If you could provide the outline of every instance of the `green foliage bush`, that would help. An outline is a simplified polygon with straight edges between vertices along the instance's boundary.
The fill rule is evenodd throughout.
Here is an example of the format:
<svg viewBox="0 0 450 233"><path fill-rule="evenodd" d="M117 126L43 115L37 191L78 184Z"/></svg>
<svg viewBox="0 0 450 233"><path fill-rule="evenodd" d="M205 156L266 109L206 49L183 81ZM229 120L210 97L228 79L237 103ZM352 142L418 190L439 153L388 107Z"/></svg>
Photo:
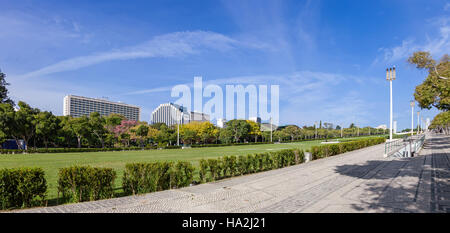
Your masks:
<svg viewBox="0 0 450 233"><path fill-rule="evenodd" d="M62 168L59 170L58 189L58 197L61 192L63 200L68 201L79 202L91 200L96 200L114 197L114 181L116 177L116 172L111 168L95 168L88 166L71 166L73 167Z"/></svg>
<svg viewBox="0 0 450 233"><path fill-rule="evenodd" d="M312 157L313 160L331 156L351 151L378 144L386 142L386 138L382 137L376 137L374 138L362 139L353 141L345 142L334 144L330 144L317 146L313 146L311 149Z"/></svg>
<svg viewBox="0 0 450 233"><path fill-rule="evenodd" d="M47 187L44 171L40 168L16 168L12 169L0 169L0 209L18 208L44 204L46 195Z"/></svg>
<svg viewBox="0 0 450 233"><path fill-rule="evenodd" d="M124 193L128 195L133 194L147 193L152 192L187 186L192 183L193 179L194 168L190 162L181 161L174 164L173 162L163 162L141 163L134 163L126 164L123 179L123 187Z"/></svg>
<svg viewBox="0 0 450 233"><path fill-rule="evenodd" d="M171 186L175 188L178 188L188 186L192 183L193 179L193 176L194 168L190 162L180 161L174 165L172 172L172 177Z"/></svg>

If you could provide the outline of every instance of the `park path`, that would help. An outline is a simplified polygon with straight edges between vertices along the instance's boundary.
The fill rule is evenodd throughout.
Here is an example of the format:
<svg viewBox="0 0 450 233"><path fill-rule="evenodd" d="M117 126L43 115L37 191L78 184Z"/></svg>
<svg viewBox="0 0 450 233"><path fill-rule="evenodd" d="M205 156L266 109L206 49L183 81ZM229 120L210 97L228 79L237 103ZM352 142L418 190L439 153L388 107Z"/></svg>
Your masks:
<svg viewBox="0 0 450 233"><path fill-rule="evenodd" d="M411 158L383 158L384 144L378 145L339 155L285 168L208 183L174 190L170 190L141 195L50 207L20 210L16 212L39 212L43 213L64 212L121 212L143 213L152 212L337 212L450 212L450 137L440 135L428 137L424 147L418 156Z"/></svg>

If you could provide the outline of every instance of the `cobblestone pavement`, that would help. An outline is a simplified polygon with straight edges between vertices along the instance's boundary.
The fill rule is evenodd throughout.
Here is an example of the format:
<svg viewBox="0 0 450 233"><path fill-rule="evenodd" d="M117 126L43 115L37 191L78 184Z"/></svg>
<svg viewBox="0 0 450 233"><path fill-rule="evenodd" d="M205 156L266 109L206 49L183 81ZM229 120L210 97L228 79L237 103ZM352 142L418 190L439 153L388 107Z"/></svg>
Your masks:
<svg viewBox="0 0 450 233"><path fill-rule="evenodd" d="M39 212L43 213L64 212L185 212L450 212L450 137L441 135L428 137L424 147L418 156L411 158L383 158L384 145L379 145L335 156L281 169L255 174L174 190L170 190L142 195L51 207L20 210L16 212Z"/></svg>

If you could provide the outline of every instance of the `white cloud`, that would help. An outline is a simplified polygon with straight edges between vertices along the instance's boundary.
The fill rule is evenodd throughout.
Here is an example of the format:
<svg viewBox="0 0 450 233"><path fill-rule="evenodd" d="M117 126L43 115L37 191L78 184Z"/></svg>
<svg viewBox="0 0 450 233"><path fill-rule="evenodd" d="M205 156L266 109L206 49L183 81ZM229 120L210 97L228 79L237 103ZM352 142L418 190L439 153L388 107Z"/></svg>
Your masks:
<svg viewBox="0 0 450 233"><path fill-rule="evenodd" d="M247 43L243 42L239 42L231 38L218 33L203 31L195 31L191 32L178 32L157 36L146 42L135 46L123 48L115 50L67 59L28 73L21 75L22 78L34 77L58 72L74 70L85 67L105 62L117 60L125 60L142 58L161 57L170 57L181 56L198 53L203 49L212 49L220 51L226 51L237 46L251 46Z"/></svg>
<svg viewBox="0 0 450 233"><path fill-rule="evenodd" d="M419 50L428 51L434 56L438 59L442 55L450 51L450 42L449 38L450 34L450 25L447 23L450 21L450 17L440 17L430 21L430 24L437 26L438 30L437 34L432 37L428 37L424 43L418 43L416 39L411 39L413 38L403 40L401 45L390 48L382 48L378 49L383 53L383 59L376 58L374 62L375 64L381 60L390 63L404 59L408 57L413 53Z"/></svg>

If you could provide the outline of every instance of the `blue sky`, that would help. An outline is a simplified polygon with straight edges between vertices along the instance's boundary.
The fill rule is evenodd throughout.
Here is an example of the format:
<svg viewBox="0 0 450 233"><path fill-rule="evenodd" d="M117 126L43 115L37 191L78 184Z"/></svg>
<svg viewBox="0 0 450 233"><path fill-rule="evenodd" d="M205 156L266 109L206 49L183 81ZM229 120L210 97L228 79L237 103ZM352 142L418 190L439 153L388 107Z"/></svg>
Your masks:
<svg viewBox="0 0 450 233"><path fill-rule="evenodd" d="M152 110L161 103L176 100L170 97L170 87L179 84L193 83L193 76L203 76L203 81L220 85L238 83L280 84L280 124L310 125L317 120L348 126L352 121L360 126L389 124L389 84L385 79L385 68L396 65L398 78L394 82L394 117L400 129L410 127L411 109L409 105L415 86L421 83L427 74L404 62L415 50L428 50L436 59L450 51L450 4L445 0L423 1L410 0L398 1L259 1L130 1L0 1L0 68L7 76L11 96L16 100L23 100L32 105L62 115L63 96L71 94L93 97L108 97L113 101L120 101L142 107L142 120L148 121ZM437 110L422 110L422 116L433 118Z"/></svg>

